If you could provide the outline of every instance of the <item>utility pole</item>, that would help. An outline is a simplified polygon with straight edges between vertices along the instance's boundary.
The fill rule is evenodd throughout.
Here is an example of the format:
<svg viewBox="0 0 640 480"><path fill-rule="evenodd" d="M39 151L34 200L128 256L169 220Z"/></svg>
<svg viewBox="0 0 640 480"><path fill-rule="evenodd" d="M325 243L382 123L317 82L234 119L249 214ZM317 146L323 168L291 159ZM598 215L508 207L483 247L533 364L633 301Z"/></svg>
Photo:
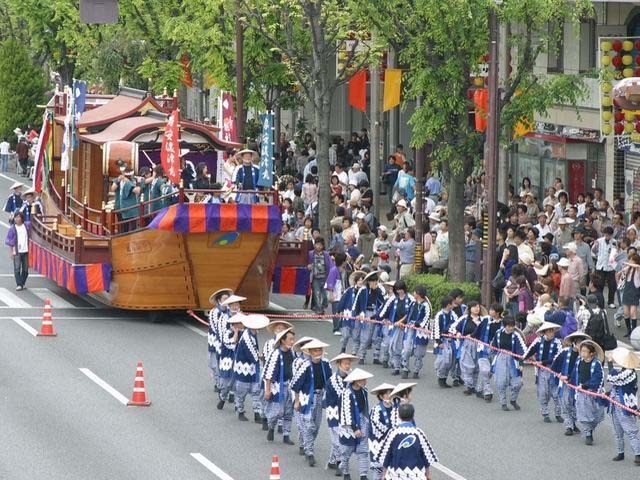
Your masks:
<svg viewBox="0 0 640 480"><path fill-rule="evenodd" d="M378 62L370 68L371 100L371 109L370 130L371 134L370 143L370 185L372 189L373 197L374 216L379 219L380 209L380 146L381 140L380 135L381 101L382 101L380 76L381 72L380 63ZM375 41L372 35L372 43Z"/></svg>
<svg viewBox="0 0 640 480"><path fill-rule="evenodd" d="M245 143L244 132L244 89L243 66L243 26L240 17L240 2L236 0L236 16L235 20L236 52L236 126L238 142Z"/></svg>
<svg viewBox="0 0 640 480"><path fill-rule="evenodd" d="M487 133L487 155L485 161L486 166L487 204L488 221L487 242L487 250L484 256L482 291L482 298L485 305L489 305L492 300L492 282L494 275L496 253L497 201L496 175L499 152L499 132L498 103L499 99L498 82L498 22L496 10L493 6L489 11L489 29L490 37L488 90L489 94Z"/></svg>
<svg viewBox="0 0 640 480"><path fill-rule="evenodd" d="M414 264L416 273L422 273L422 251L424 231L424 208L423 204L425 168L425 148L423 144L415 149L415 163L414 170L416 182L415 187L416 210L415 217L415 259ZM416 110L422 106L423 102L423 96L419 95L416 100Z"/></svg>
<svg viewBox="0 0 640 480"><path fill-rule="evenodd" d="M506 23L499 24L498 57L499 64L498 71L499 85L503 86L506 85L511 59L510 50L508 44L508 38L510 34L510 26ZM509 181L508 177L509 173L509 147L501 147L499 150L499 155L497 179L498 191L498 201L508 204Z"/></svg>

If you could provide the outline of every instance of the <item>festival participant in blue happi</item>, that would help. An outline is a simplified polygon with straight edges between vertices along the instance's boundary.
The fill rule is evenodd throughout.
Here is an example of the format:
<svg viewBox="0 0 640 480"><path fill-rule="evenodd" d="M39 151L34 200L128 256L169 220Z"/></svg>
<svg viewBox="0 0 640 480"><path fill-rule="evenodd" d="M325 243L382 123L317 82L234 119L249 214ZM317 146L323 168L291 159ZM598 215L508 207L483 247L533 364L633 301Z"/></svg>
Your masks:
<svg viewBox="0 0 640 480"><path fill-rule="evenodd" d="M220 385L219 400L217 406L217 410L222 410L226 402L233 403L235 399L232 393L234 386L234 363L236 352L236 348L242 332L243 326L242 322L245 315L239 311L226 319L226 325L221 327L221 354L219 360L219 369Z"/></svg>
<svg viewBox="0 0 640 480"><path fill-rule="evenodd" d="M294 444L290 437L293 412L293 401L290 384L293 374L293 365L294 357L292 349L295 339L295 333L290 327L278 333L275 339L276 348L272 352L266 361L264 374L265 384L265 390L264 397L267 402L266 413L268 424L267 441L273 442L278 419L282 419L283 425L283 443L290 445Z"/></svg>
<svg viewBox="0 0 640 480"><path fill-rule="evenodd" d="M383 279L382 274L385 278L389 275L384 271L380 273L379 281L383 286L386 292L386 299L384 303L372 318L378 322L374 326L374 330L372 343L373 355L373 364L378 365L387 365L382 368L388 368L389 354L389 332L393 329L393 324L383 317L388 314L396 298L394 287L395 282Z"/></svg>
<svg viewBox="0 0 640 480"><path fill-rule="evenodd" d="M323 350L329 345L317 339L313 339L302 346L302 350L306 353L307 357L294 374L291 383L291 389L294 394L294 410L302 417L302 436L304 453L310 467L315 466L315 443L321 424L324 405L325 390L332 373L330 362L323 357Z"/></svg>
<svg viewBox="0 0 640 480"><path fill-rule="evenodd" d="M308 358L308 355L301 348L306 344L316 339L314 337L304 336L294 342L292 349L294 357L292 371L293 369L293 379L300 375L300 369ZM295 397L294 399L294 407L293 416L298 430L299 452L300 455L304 455L304 449L303 432L304 428L303 421L303 415L295 409ZM279 423L279 427L281 427L281 423Z"/></svg>
<svg viewBox="0 0 640 480"><path fill-rule="evenodd" d="M558 393L566 436L571 436L576 433L580 433L577 423L573 390L567 385L573 385L572 381L574 369L579 356L579 346L582 341L591 339L591 337L581 332L575 332L566 336L564 340L565 348L556 356L551 365L552 370L560 375L560 379Z"/></svg>
<svg viewBox="0 0 640 480"><path fill-rule="evenodd" d="M350 471L350 459L353 454L357 455L359 478L367 478L369 467L368 433L370 427L369 410L366 385L368 379L374 376L370 373L356 367L344 380L347 385L341 395L339 440L341 445L341 456L340 469L344 480L351 480Z"/></svg>
<svg viewBox="0 0 640 480"><path fill-rule="evenodd" d="M266 363L266 361L276 347L275 339L278 333L279 333L287 328L293 328L289 322L279 319L273 319L266 328L266 329L270 336L265 342L263 346L262 361ZM267 402L264 396L264 380L261 388L263 408L263 412L266 412ZM266 415L263 415L262 430L264 431L268 431L268 427ZM278 420L278 433L282 433L282 421Z"/></svg>
<svg viewBox="0 0 640 480"><path fill-rule="evenodd" d="M373 338L374 324L370 321L380 309L386 300L386 293L383 287L378 283L380 271L373 271L364 276L364 281L365 285L356 292L356 296L354 302L353 315L361 318L356 320L360 325L359 345L357 353L360 366L365 363L367 349L371 346Z"/></svg>
<svg viewBox="0 0 640 480"><path fill-rule="evenodd" d="M640 357L635 353L623 347L619 347L608 353L608 361L614 363L616 368L610 368L607 380L612 387L609 395L620 403L637 412L639 408L637 393L637 376L636 369L640 367ZM624 461L624 436L628 436L630 447L635 457L634 464L640 466L640 435L636 415L611 403L609 409L613 425L615 445L617 449L617 454L613 461Z"/></svg>
<svg viewBox="0 0 640 480"><path fill-rule="evenodd" d="M560 330L560 326L554 323L548 322L544 322L537 330L538 337L533 341L525 353L524 359L532 358L541 364L546 367L551 367L553 361L562 349L562 344L560 340L555 337L556 332ZM546 370L536 368L537 397L544 423L552 423L549 414L549 402L553 398L555 409L555 418L559 423L563 423L563 419L561 415L561 405L558 395L558 381L555 375Z"/></svg>
<svg viewBox="0 0 640 480"><path fill-rule="evenodd" d="M404 382L396 385L396 386L390 395L393 401L392 424L393 427L397 426L400 422L398 412L400 406L404 404L409 404L412 400L412 392L417 383L413 382Z"/></svg>
<svg viewBox="0 0 640 480"><path fill-rule="evenodd" d="M599 345L591 340L584 340L580 345L580 357L576 362L573 374L573 384L582 388L582 390L599 393L603 393L603 385L604 383L602 361L604 361L604 353ZM575 394L576 415L577 421L581 423L582 427L582 434L585 438L585 445L593 445L593 433L598 424L604 420L604 406L599 399L585 392L577 391Z"/></svg>
<svg viewBox="0 0 640 480"><path fill-rule="evenodd" d="M515 319L511 316L505 316L502 321L502 328L497 331L494 338L491 343L492 346L510 353L497 351L492 362L492 370L494 374L502 410L509 411L507 404L507 388L510 388L510 403L515 410L521 410L517 400L518 396L523 384L522 375L522 363L514 355L521 357L524 353L526 348L523 336L515 330Z"/></svg>
<svg viewBox="0 0 640 480"><path fill-rule="evenodd" d="M370 390L370 393L376 395L377 401L371 409L369 417L371 425L368 439L371 468L373 472L373 480L382 480L382 472L383 468L379 458L380 448L386 436L393 426L392 419L394 408L393 402L390 395L395 386L387 383L383 383Z"/></svg>
<svg viewBox="0 0 640 480"><path fill-rule="evenodd" d="M31 222L31 216L35 208L35 214L40 216L43 212L43 209L41 201L35 199L35 190L32 188L30 188L24 192L23 195L24 200L22 206L17 210L23 214L24 220L27 224Z"/></svg>
<svg viewBox="0 0 640 480"><path fill-rule="evenodd" d="M221 342L219 333L221 320L223 317L225 323L229 313L229 308L221 305L227 298L233 294L233 290L224 288L214 292L209 298L209 302L215 306L209 312L208 336L209 366L212 372L212 379L215 391L219 393L219 372L218 368L219 362L219 358L221 351Z"/></svg>
<svg viewBox="0 0 640 480"><path fill-rule="evenodd" d="M360 322L356 322L354 318L354 310L356 295L359 290L364 287L364 279L366 272L358 270L350 274L349 279L350 286L343 293L337 307L337 311L344 316L341 321L341 332L342 336L341 343L341 353L346 352L349 340L353 340L352 352L355 356L358 350L360 335Z"/></svg>
<svg viewBox="0 0 640 480"><path fill-rule="evenodd" d="M340 462L341 454L341 448L339 440L340 412L340 405L342 392L346 387L344 380L351 371L352 362L358 358L354 355L342 353L330 360L336 367L335 371L330 377L325 389L325 401L326 417L329 430L331 447L327 467L329 469L336 470Z"/></svg>
<svg viewBox="0 0 640 480"><path fill-rule="evenodd" d="M23 184L19 182L15 182L11 185L10 189L12 192L7 199L3 211L9 214L9 223L12 224L14 215L21 207L23 203L22 195L21 190Z"/></svg>
<svg viewBox="0 0 640 480"><path fill-rule="evenodd" d="M382 446L380 454L384 469L383 476L384 480L427 480L431 479L429 467L438 461L434 450L424 432L415 425L414 418L415 408L410 404L403 404L399 409L400 424L389 432Z"/></svg>
<svg viewBox="0 0 640 480"><path fill-rule="evenodd" d="M481 322L471 336L484 343L476 343L478 367L478 382L476 386L476 394L479 398L483 398L489 404L493 398L493 392L490 381L491 373L491 359L494 353L489 347L496 333L501 327L503 307L498 303L493 303L489 310L489 316L483 318Z"/></svg>
<svg viewBox="0 0 640 480"><path fill-rule="evenodd" d="M253 193L244 193L244 192L252 192L258 190L259 172L259 167L253 163L253 159L258 157L257 152L249 149L244 149L237 153L241 160L241 164L235 171L232 180L239 190L244 191L242 193L238 193L236 199L236 203L258 203L258 197Z"/></svg>
<svg viewBox="0 0 640 480"><path fill-rule="evenodd" d="M262 423L262 416L263 412L261 398L261 384L260 351L257 335L257 331L266 327L269 323L268 316L252 314L242 317L243 329L236 347L234 366L235 398L235 407L239 421L248 421L245 415L245 399L247 395L251 395L255 423Z"/></svg>
<svg viewBox="0 0 640 480"><path fill-rule="evenodd" d="M451 326L450 332L458 338L454 341L456 345L456 357L459 363L462 380L465 386L464 395L469 396L475 393L478 380L479 371L478 364L478 351L477 344L472 341L466 341L460 337L471 336L481 323L483 319L481 315L482 306L476 301L470 301L467 307L465 314L457 319L455 323ZM485 308L484 315L487 313Z"/></svg>
<svg viewBox="0 0 640 480"><path fill-rule="evenodd" d="M414 299L406 318L406 323L407 327L403 329L402 336L403 336L401 360L402 378L407 379L411 370L413 371L412 378L417 379L423 366L423 360L426 355L426 351L429 339L430 332L428 331L432 310L431 304L426 295L426 289L424 285L417 285L414 289L413 295ZM413 357L413 367L412 369L410 363L411 357Z"/></svg>
<svg viewBox="0 0 640 480"><path fill-rule="evenodd" d="M434 341L434 354L436 355L435 366L438 383L441 388L451 388L446 382L449 375L453 373L453 366L454 353L451 339L443 335L449 334L450 329L457 319L456 314L452 311L453 305L452 297L444 296L441 302L442 308L435 317L434 322L434 327L432 333L432 337Z"/></svg>
<svg viewBox="0 0 640 480"><path fill-rule="evenodd" d="M396 334L402 336L402 329L396 326L404 323L414 300L408 294L406 285L403 280L397 280L393 285L392 293L374 317L377 319L388 323L375 326L374 339L374 364L382 364L384 369L389 367L391 341ZM382 354L382 363L379 359Z"/></svg>

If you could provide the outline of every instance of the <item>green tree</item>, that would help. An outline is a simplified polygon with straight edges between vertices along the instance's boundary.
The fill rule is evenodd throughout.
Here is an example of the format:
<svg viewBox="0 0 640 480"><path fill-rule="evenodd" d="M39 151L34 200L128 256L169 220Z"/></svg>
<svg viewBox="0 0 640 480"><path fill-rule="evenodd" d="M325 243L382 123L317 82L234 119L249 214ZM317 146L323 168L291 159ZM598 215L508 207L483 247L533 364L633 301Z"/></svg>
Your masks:
<svg viewBox="0 0 640 480"><path fill-rule="evenodd" d="M38 66L34 66L26 48L17 40L10 39L0 43L0 138L15 139L13 131L17 126L22 128L28 124L35 125L41 123L42 111L38 110L37 105L45 102L44 93L46 85L42 69Z"/></svg>
<svg viewBox="0 0 640 480"><path fill-rule="evenodd" d="M506 77L499 108L504 142L511 142L511 129L523 117L532 118L534 113L544 115L549 107L556 103L575 104L585 91L579 76L561 75L545 76L535 71L534 66L539 55L553 47L563 21L577 21L588 9L588 2L570 2L563 0L505 0L500 4L491 0L452 0L446 3L429 0L372 0L361 5L360 15L399 52L400 61L405 67L405 98L423 97L422 106L416 109L410 121L413 134L411 144L416 147L429 143L433 145L433 161L443 172L448 190L449 242L449 275L455 281L464 281L465 275L464 232L464 180L482 158L482 138L469 122L470 101L467 94L472 86L471 80L479 60L488 50L488 13L490 8L497 8L500 20L514 26L510 45L515 51L513 69Z"/></svg>

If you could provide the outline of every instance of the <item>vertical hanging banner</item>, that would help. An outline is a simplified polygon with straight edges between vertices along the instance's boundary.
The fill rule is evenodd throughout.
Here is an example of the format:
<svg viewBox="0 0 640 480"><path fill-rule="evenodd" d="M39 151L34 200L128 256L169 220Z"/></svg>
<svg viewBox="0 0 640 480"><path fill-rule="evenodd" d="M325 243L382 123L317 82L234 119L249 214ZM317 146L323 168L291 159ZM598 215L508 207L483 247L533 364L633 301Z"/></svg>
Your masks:
<svg viewBox="0 0 640 480"><path fill-rule="evenodd" d="M73 118L74 102L75 96L69 87L65 87L65 93L67 101L64 125L65 129L63 135L61 158L61 163L60 167L61 171L68 171L70 166L70 159L72 144L72 137L71 139Z"/></svg>
<svg viewBox="0 0 640 480"><path fill-rule="evenodd" d="M271 188L273 185L273 163L274 141L274 116L272 112L259 115L262 126L261 144L259 168L259 174L258 185L262 187Z"/></svg>
<svg viewBox="0 0 640 480"><path fill-rule="evenodd" d="M230 92L222 92L222 99L221 104L222 108L221 113L221 139L228 142L237 142L237 135L236 122L234 112L233 98Z"/></svg>
<svg viewBox="0 0 640 480"><path fill-rule="evenodd" d="M49 159L48 152L51 146L52 116L50 113L46 112L43 117L43 123L40 134L38 143L35 154L34 183L34 188L38 193L42 193L42 185L48 181L48 176L49 168L48 163Z"/></svg>
<svg viewBox="0 0 640 480"><path fill-rule="evenodd" d="M76 126L85 110L87 89L87 83L84 81L74 79L73 84L74 108L72 122L72 130L73 148L78 147L79 143Z"/></svg>
<svg viewBox="0 0 640 480"><path fill-rule="evenodd" d="M367 70L364 69L357 72L349 81L349 104L355 108L365 112L367 108L367 88L366 84L367 80Z"/></svg>
<svg viewBox="0 0 640 480"><path fill-rule="evenodd" d="M190 56L186 53L181 56L180 60L183 70L183 76L181 80L182 84L189 88L193 87L193 79L191 71L191 65Z"/></svg>
<svg viewBox="0 0 640 480"><path fill-rule="evenodd" d="M401 89L402 69L386 69L384 72L384 82L383 105L383 111L389 110L400 104Z"/></svg>
<svg viewBox="0 0 640 480"><path fill-rule="evenodd" d="M165 129L161 151L161 163L166 174L172 184L178 184L180 179L180 157L179 134L179 110L175 109L169 116Z"/></svg>

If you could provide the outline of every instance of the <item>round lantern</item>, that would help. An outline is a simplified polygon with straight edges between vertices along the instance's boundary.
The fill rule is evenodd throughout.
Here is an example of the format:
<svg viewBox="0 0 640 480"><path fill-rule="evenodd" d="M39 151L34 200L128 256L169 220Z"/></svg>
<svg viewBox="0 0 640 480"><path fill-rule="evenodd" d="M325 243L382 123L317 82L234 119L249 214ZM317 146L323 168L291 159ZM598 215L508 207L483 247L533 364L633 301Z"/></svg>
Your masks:
<svg viewBox="0 0 640 480"><path fill-rule="evenodd" d="M611 120L613 115L611 111L607 110L606 110L602 112L602 117L603 121L608 122Z"/></svg>
<svg viewBox="0 0 640 480"><path fill-rule="evenodd" d="M601 100L602 106L605 107L611 107L612 105L612 100L610 96L603 96Z"/></svg>
<svg viewBox="0 0 640 480"><path fill-rule="evenodd" d="M623 133L624 129L624 125L621 123L616 123L614 126L614 130L616 135L620 135Z"/></svg>
<svg viewBox="0 0 640 480"><path fill-rule="evenodd" d="M622 49L622 42L619 40L615 40L612 45L613 50L617 52L620 52Z"/></svg>
<svg viewBox="0 0 640 480"><path fill-rule="evenodd" d="M618 56L612 58L612 63L615 68L620 68L622 65L622 58Z"/></svg>
<svg viewBox="0 0 640 480"><path fill-rule="evenodd" d="M610 93L612 89L612 84L609 82L603 82L601 86L601 91L604 93Z"/></svg>
<svg viewBox="0 0 640 480"><path fill-rule="evenodd" d="M623 41L623 50L629 52L631 52L632 51L634 47L634 43L632 41L626 40L627 41Z"/></svg>
<svg viewBox="0 0 640 480"><path fill-rule="evenodd" d="M622 112L618 111L616 113L615 111L614 118L615 122L620 122L624 120L624 115Z"/></svg>
<svg viewBox="0 0 640 480"><path fill-rule="evenodd" d="M630 137L632 142L635 143L640 143L640 133L634 132L633 132Z"/></svg>
<svg viewBox="0 0 640 480"><path fill-rule="evenodd" d="M640 135L640 122L638 123L636 123L635 128L636 132L635 135Z"/></svg>
<svg viewBox="0 0 640 480"><path fill-rule="evenodd" d="M632 111L626 110L622 113L624 113L624 118L627 122L631 122L635 119L635 115Z"/></svg>
<svg viewBox="0 0 640 480"><path fill-rule="evenodd" d="M630 68L625 68L622 73L625 78L629 78L633 76L634 72L634 69Z"/></svg>
<svg viewBox="0 0 640 480"><path fill-rule="evenodd" d="M601 130L603 135L609 135L611 134L613 130L611 125L610 124L606 124L602 126L602 130Z"/></svg>
<svg viewBox="0 0 640 480"><path fill-rule="evenodd" d="M622 58L622 63L627 66L632 64L633 62L633 57L630 55L624 55Z"/></svg>
<svg viewBox="0 0 640 480"><path fill-rule="evenodd" d="M602 65L605 66L609 66L611 63L611 57L610 57L607 55L603 55L600 60Z"/></svg>
<svg viewBox="0 0 640 480"><path fill-rule="evenodd" d="M600 47L601 51L606 52L612 49L612 45L611 42L607 41L603 41L602 43L601 41Z"/></svg>
<svg viewBox="0 0 640 480"><path fill-rule="evenodd" d="M635 128L633 123L625 123L624 127L624 131L625 133L629 133L633 132Z"/></svg>

